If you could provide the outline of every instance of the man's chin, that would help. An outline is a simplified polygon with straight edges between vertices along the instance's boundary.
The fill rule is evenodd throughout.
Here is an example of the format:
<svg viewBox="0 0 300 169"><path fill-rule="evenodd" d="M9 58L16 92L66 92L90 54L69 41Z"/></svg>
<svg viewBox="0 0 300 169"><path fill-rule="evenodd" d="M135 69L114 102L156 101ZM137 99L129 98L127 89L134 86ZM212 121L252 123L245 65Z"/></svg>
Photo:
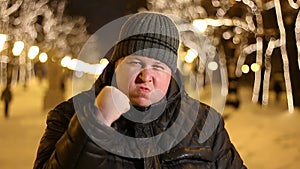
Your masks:
<svg viewBox="0 0 300 169"><path fill-rule="evenodd" d="M149 99L133 99L132 101L131 99L131 104L135 106L142 107L147 107L151 105L151 103Z"/></svg>

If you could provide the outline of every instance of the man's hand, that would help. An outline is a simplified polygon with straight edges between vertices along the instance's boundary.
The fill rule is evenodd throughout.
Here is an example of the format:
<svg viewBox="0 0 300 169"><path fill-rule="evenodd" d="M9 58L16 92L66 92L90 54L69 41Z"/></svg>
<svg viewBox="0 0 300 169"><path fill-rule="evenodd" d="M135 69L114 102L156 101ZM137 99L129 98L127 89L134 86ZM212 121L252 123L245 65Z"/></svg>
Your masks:
<svg viewBox="0 0 300 169"><path fill-rule="evenodd" d="M128 111L130 109L129 98L117 88L110 86L105 86L100 92L96 98L95 100L95 104L96 106L99 110L97 114L96 113L97 118L109 126L115 121L124 113Z"/></svg>

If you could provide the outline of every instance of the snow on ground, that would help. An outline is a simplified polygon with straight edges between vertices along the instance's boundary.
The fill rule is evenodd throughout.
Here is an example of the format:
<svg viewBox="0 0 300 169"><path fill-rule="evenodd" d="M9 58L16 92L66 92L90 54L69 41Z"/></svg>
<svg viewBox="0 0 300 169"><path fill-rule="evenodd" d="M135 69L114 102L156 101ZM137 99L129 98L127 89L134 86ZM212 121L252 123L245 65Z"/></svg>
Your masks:
<svg viewBox="0 0 300 169"><path fill-rule="evenodd" d="M13 101L10 107L10 115L9 119L4 119L4 108L2 101L0 108L0 153L0 169L29 169L33 167L33 163L35 156L38 143L45 126L45 113L42 112L43 94L45 90L46 86L38 83L32 80L25 90L22 86L18 86L12 87L13 95Z"/></svg>
<svg viewBox="0 0 300 169"><path fill-rule="evenodd" d="M288 113L286 102L271 102L267 108L250 102L251 96L250 90L243 89L242 102L241 107L237 110L230 108L225 108L224 114L229 114L229 117L226 121L226 125L232 140L236 146L248 167L251 169L298 169L300 165L300 120L300 112L298 108L292 113Z"/></svg>

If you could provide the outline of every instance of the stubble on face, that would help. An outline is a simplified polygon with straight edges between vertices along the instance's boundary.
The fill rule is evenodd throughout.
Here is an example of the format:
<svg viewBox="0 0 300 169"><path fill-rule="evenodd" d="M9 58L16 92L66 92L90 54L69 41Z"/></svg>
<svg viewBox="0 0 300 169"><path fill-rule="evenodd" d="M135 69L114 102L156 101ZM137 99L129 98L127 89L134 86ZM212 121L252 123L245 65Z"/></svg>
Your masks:
<svg viewBox="0 0 300 169"><path fill-rule="evenodd" d="M158 102L166 95L169 85L171 77L171 71L168 66L154 59L142 56L129 56L122 58L117 61L115 69L117 86L121 91L129 97L131 104L138 106L147 107L154 103Z"/></svg>

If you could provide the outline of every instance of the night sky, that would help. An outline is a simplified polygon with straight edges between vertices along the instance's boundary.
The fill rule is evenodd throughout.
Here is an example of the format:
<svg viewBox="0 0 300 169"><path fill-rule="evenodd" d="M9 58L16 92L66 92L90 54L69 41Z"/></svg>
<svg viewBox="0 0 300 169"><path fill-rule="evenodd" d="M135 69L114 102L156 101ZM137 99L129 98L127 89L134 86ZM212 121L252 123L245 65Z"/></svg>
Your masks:
<svg viewBox="0 0 300 169"><path fill-rule="evenodd" d="M147 6L146 5L146 0L68 0L65 11L65 14L73 16L82 16L86 17L88 25L87 31L91 34L95 32L101 27L109 22L113 20L121 17L128 14L135 13L139 8Z"/></svg>

